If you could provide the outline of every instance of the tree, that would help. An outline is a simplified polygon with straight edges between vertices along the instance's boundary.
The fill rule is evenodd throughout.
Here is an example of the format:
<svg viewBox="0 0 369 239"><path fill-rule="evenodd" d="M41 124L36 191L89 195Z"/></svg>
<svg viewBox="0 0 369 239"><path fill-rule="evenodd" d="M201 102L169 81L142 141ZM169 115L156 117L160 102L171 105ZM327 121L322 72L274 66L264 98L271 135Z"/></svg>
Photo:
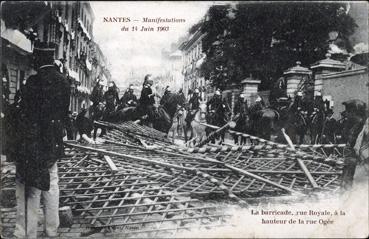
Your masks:
<svg viewBox="0 0 369 239"><path fill-rule="evenodd" d="M294 65L297 60L301 61L303 65L309 65L323 58L329 47L329 33L333 31L339 32L340 46L351 52L352 48L348 39L357 26L352 18L345 13L347 6L343 3L321 2L279 2L263 3L241 3L235 6L229 5L213 6L209 9L205 20L202 26L202 32L206 34L203 40L203 51L207 56L201 69L202 75L215 86L222 88L231 83L238 83L251 74L262 81L261 88L268 89L274 81L280 77L285 69Z"/></svg>

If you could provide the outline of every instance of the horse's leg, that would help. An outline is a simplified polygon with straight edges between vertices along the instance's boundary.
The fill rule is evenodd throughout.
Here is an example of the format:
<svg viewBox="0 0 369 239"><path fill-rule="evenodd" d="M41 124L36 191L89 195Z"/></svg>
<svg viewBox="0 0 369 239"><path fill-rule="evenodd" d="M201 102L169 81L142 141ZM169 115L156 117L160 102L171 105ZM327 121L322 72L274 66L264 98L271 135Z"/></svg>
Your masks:
<svg viewBox="0 0 369 239"><path fill-rule="evenodd" d="M96 140L96 138L98 127L96 126L94 126L93 135L93 139Z"/></svg>

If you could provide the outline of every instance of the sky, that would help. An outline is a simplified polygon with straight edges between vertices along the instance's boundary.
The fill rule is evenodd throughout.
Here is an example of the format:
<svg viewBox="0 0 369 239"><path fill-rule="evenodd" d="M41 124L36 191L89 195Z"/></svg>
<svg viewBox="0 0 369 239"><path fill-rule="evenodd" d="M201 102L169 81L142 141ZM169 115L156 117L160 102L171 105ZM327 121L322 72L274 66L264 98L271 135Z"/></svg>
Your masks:
<svg viewBox="0 0 369 239"><path fill-rule="evenodd" d="M112 74L112 77L118 85L126 85L125 80L131 70L138 71L148 71L139 73L143 74L151 73L155 75L155 70L161 65L161 52L163 48L170 48L171 43L177 42L180 37L185 36L191 26L195 24L203 17L210 6L214 2L186 2L91 2L91 6L94 12L95 18L93 29L94 39L99 45L110 63L109 68ZM154 18L172 18L185 19L185 23L142 23L143 17ZM139 31L143 25L146 27L168 26L170 31L164 32L148 32L132 31L132 26L137 26ZM110 23L104 22L104 17L129 17L132 21L128 23ZM129 27L129 31L120 31L123 26Z"/></svg>
<svg viewBox="0 0 369 239"><path fill-rule="evenodd" d="M133 71L140 75L151 74L155 75L160 69L162 65L161 58L161 49L170 48L171 43L177 42L179 38L186 35L190 27L198 22L206 13L209 7L215 3L211 1L197 2L180 1L174 2L134 2L102 1L100 2L90 2L95 18L93 29L94 39L99 45L110 63L109 68L112 74L113 80L119 85L128 85L127 79L130 72ZM366 20L368 16L367 5L363 4L353 4L350 10L351 15L355 18L359 26L355 34L351 37L354 45L360 42L367 42L367 35L365 30L368 26ZM154 18L172 18L185 19L185 23L142 23L143 17ZM137 26L138 30L143 26L147 27L168 26L170 31L164 32L148 32L132 31L132 26ZM130 18L132 22L126 23L108 23L103 21L105 17L123 17ZM123 26L129 27L129 31L120 31ZM224 4L224 2L215 2L218 4Z"/></svg>

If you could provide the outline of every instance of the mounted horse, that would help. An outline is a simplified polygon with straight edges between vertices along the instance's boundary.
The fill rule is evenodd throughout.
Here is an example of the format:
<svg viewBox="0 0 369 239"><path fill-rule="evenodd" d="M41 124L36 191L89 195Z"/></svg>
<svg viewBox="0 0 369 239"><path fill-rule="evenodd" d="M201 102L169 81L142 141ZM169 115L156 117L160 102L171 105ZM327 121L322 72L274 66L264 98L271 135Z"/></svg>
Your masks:
<svg viewBox="0 0 369 239"><path fill-rule="evenodd" d="M152 123L153 124L153 128L163 132L168 133L173 123L173 119L179 112L184 106L185 100L182 96L181 94L173 93L168 93L167 98L165 102L163 102L163 105L159 105L157 108L153 108L151 112L149 112L149 119Z"/></svg>

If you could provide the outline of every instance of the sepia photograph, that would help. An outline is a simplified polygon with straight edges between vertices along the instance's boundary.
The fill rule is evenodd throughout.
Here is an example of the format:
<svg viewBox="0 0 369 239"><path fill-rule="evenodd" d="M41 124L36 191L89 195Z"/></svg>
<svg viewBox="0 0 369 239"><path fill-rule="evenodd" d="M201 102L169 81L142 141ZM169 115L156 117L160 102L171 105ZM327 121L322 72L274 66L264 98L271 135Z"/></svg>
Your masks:
<svg viewBox="0 0 369 239"><path fill-rule="evenodd" d="M369 129L368 24L369 3L365 1L1 1L1 64L2 92L0 127L1 174L0 189L0 238L369 238Z"/></svg>

